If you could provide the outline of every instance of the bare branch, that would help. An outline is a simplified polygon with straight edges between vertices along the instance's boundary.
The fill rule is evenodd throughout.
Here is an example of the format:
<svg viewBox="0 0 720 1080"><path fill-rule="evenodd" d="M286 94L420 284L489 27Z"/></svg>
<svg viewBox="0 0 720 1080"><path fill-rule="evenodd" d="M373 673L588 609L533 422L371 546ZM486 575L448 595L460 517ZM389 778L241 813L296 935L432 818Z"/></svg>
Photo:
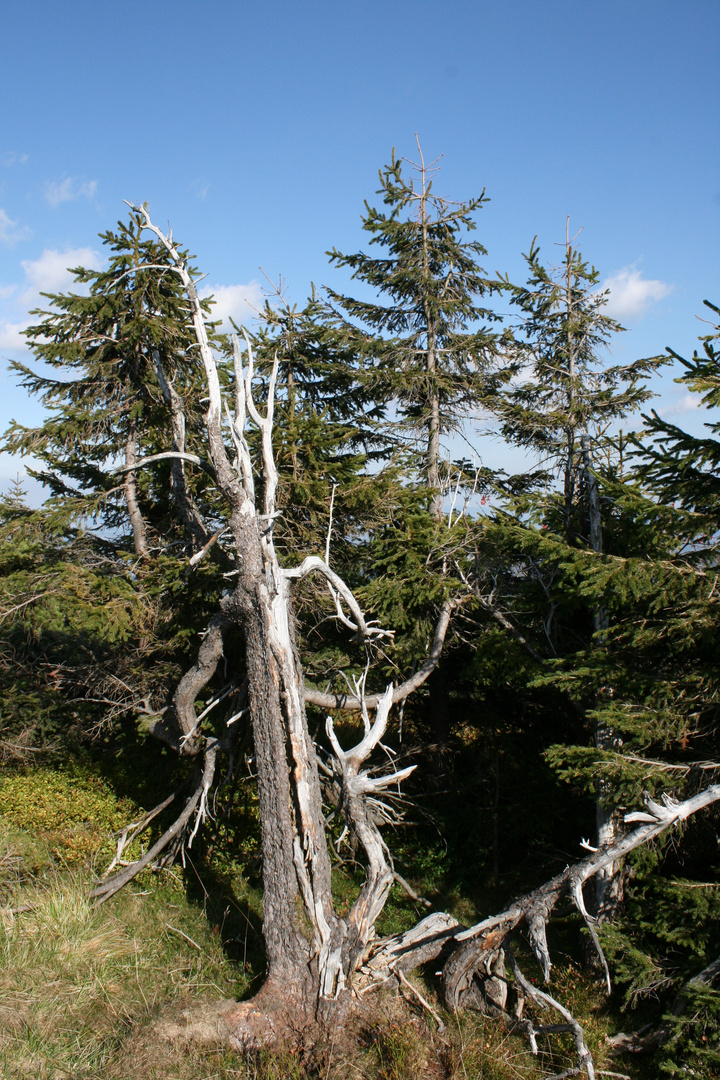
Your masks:
<svg viewBox="0 0 720 1080"><path fill-rule="evenodd" d="M504 950L516 982L521 988L525 996L533 1000L543 1009L549 1006L556 1010L565 1019L565 1024L537 1027L528 1020L518 1022L526 1029L534 1053L538 1053L535 1035L540 1034L568 1031L572 1033L575 1043L578 1059L578 1066L558 1074L548 1080L560 1080L577 1074L584 1070L587 1072L588 1080L595 1080L594 1061L585 1041L582 1027L569 1011L550 995L534 986L525 978L510 949L507 945Z"/></svg>
<svg viewBox="0 0 720 1080"><path fill-rule="evenodd" d="M237 334L233 334L231 338L233 353L235 389L235 417L231 428L238 455L238 464L243 484L248 497L254 503L255 491L252 464L249 449L245 435L246 413L246 393L241 351Z"/></svg>
<svg viewBox="0 0 720 1080"><path fill-rule="evenodd" d="M211 457L219 485L226 496L234 503L240 501L240 496L238 479L228 459L222 436L222 395L216 362L209 344L204 316L195 284L190 275L187 265L173 243L171 235L165 235L152 221L146 206L127 203L133 211L144 219L145 227L154 234L167 251L182 282L191 307L194 330L205 372L209 403L206 421Z"/></svg>
<svg viewBox="0 0 720 1080"><path fill-rule="evenodd" d="M412 985L399 967L395 972L403 985L410 990L413 995L418 999L421 1004L429 1013L437 1023L439 1032L445 1031L445 1025L436 1010L434 1010L427 1000L416 987Z"/></svg>
<svg viewBox="0 0 720 1080"><path fill-rule="evenodd" d="M367 865L365 882L347 918L349 939L350 971L355 967L373 933L376 920L384 906L395 877L386 846L380 834L375 816L370 813L368 795L400 781L414 770L414 766L397 773L370 778L368 772L359 770L385 734L392 701L392 687L390 684L376 707L376 718L372 725L367 725L363 739L349 751L343 751L335 734L332 718L327 718L326 729L333 752L342 787L342 805L348 827L352 828L365 850ZM358 689L364 682L358 681Z"/></svg>
<svg viewBox="0 0 720 1080"><path fill-rule="evenodd" d="M129 465L118 466L108 470L109 475L123 474L142 468L158 461L176 459L189 462L198 466L216 481L217 477L215 471L210 463L193 454L177 451L166 451L143 458Z"/></svg>
<svg viewBox="0 0 720 1080"><path fill-rule="evenodd" d="M216 759L219 742L214 739L208 739L205 752L205 761L200 780L182 812L173 824L148 851L142 858L126 867L120 872L96 887L89 895L99 903L103 903L120 890L138 875L145 868L152 865L156 859L171 843L183 833L204 792L208 791L214 776Z"/></svg>
<svg viewBox="0 0 720 1080"><path fill-rule="evenodd" d="M186 755L197 753L198 749L195 737L199 721L194 704L198 694L207 685L214 674L223 655L223 631L229 624L224 615L218 613L210 621L199 650L196 664L186 672L177 687L173 701L178 722L182 735L177 748Z"/></svg>
<svg viewBox="0 0 720 1080"><path fill-rule="evenodd" d="M210 551L215 543L231 528L227 524L220 527L207 541L202 548L193 555L189 561L189 567L194 569L203 561Z"/></svg>
<svg viewBox="0 0 720 1080"><path fill-rule="evenodd" d="M179 793L178 789L141 817L139 821L130 823L118 835L116 854L112 861L105 871L103 876L106 878L120 862L124 852L133 842L151 823L157 816L173 802Z"/></svg>
<svg viewBox="0 0 720 1080"><path fill-rule="evenodd" d="M329 567L330 561L330 554L332 530L333 518L334 499L338 484L333 482L332 486L330 502L328 526L325 551L325 562Z"/></svg>
<svg viewBox="0 0 720 1080"><path fill-rule="evenodd" d="M588 926L594 929L592 916L587 913L582 895L582 886L601 870L690 816L720 800L720 787L718 783L680 803L666 796L659 802L645 797L646 811L629 813L624 820L637 825L622 837L592 853L589 857L569 867L536 890L517 899L503 911L468 928L461 927L447 914L433 915L406 934L401 934L376 942L362 971L372 980L381 983L392 974L391 967L402 957L403 970L407 971L435 956L445 947L453 949L443 968L443 994L447 1008L456 1009L471 992L476 975L482 977L495 956L507 946L512 935L524 925L532 948L547 978L551 967L545 927L560 899L568 894L572 897ZM577 1044L579 1063L575 1070L561 1075L571 1075L588 1068L581 1029L567 1011L547 995L542 999L564 1015ZM713 979L720 971L720 960L700 974ZM537 1000L544 994L532 987L526 992ZM527 1032L532 1042L535 1029ZM545 1026L542 1030L548 1033L553 1029Z"/></svg>
<svg viewBox="0 0 720 1080"><path fill-rule="evenodd" d="M308 556L300 566L293 569L285 569L280 572L288 580L300 580L315 571L323 575L329 583L336 605L336 615L343 625L365 639L375 639L392 636L393 632L382 629L367 622L357 601L347 584L319 556ZM343 613L340 600L345 602L355 620L354 623ZM374 700L373 707L377 707L378 702ZM360 707L360 699L358 698L358 707ZM306 693L306 701L310 699Z"/></svg>
<svg viewBox="0 0 720 1080"><path fill-rule="evenodd" d="M436 627L432 643L426 659L416 672L409 678L394 688L392 700L394 704L402 701L425 682L437 665L439 661L452 614L464 602L465 598L455 598L444 602ZM327 709L340 709L357 710L361 709L361 700L357 695L331 694L305 687L305 702ZM368 708L376 708L382 695L370 695L365 700Z"/></svg>

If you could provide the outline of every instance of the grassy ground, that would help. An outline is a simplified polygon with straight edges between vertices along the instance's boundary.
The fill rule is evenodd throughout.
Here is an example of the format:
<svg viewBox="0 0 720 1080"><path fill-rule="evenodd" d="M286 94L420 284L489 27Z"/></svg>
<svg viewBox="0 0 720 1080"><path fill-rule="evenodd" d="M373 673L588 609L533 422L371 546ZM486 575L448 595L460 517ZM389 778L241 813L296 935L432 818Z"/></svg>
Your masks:
<svg viewBox="0 0 720 1080"><path fill-rule="evenodd" d="M534 1080L572 1065L572 1053L534 1058L523 1038L508 1035L496 1022L476 1014L443 1017L447 1028L442 1032L412 994L374 999L354 1032L341 1031L325 1046L288 1053L265 1053L248 1058L226 1053L190 1051L158 1042L152 1025L163 1012L180 1011L201 1000L247 995L262 979L262 960L247 939L256 935L238 897L251 913L256 900L234 882L236 912L212 899L197 872L146 874L107 904L96 908L87 900L94 869L106 862L113 847L108 834L127 822L137 809L95 780L40 771L6 779L0 785L0 1072L8 1080L155 1080L346 1080ZM559 966L553 989L584 1020L598 1067L618 1076L631 1071L608 1060L602 1045L609 1027L600 992L569 959ZM432 986L417 979L417 987L435 1003ZM244 943L238 929L244 922L248 923Z"/></svg>

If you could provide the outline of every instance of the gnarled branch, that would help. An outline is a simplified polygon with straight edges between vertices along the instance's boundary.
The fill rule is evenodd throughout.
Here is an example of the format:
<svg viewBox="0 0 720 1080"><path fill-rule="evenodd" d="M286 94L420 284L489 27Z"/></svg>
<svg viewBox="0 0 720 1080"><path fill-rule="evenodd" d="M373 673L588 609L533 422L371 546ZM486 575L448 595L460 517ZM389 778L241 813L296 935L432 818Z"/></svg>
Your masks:
<svg viewBox="0 0 720 1080"><path fill-rule="evenodd" d="M354 595L343 579L332 570L324 560L317 556L308 556L299 567L282 570L284 578L291 580L300 580L315 571L325 577L329 584L331 593L335 602L337 617L342 624L363 639L374 639L393 636L393 632L382 629L367 621ZM345 602L355 620L354 624L342 611L341 600ZM372 699L372 707L376 707L381 699L379 695ZM360 697L353 699L358 701L357 707L360 708ZM311 700L306 691L306 701ZM332 695L323 695L328 699ZM329 703L326 707L335 707Z"/></svg>
<svg viewBox="0 0 720 1080"><path fill-rule="evenodd" d="M219 741L211 738L207 740L205 751L205 761L198 783L180 815L172 825L143 856L112 877L98 885L89 895L99 903L103 903L120 890L138 875L142 870L152 865L161 853L177 838L181 836L203 796L209 790L214 777L217 753L220 746Z"/></svg>
<svg viewBox="0 0 720 1080"><path fill-rule="evenodd" d="M426 659L416 672L409 678L394 688L392 698L393 704L403 701L426 681L439 662L447 632L453 612L459 608L466 598L460 597L444 601L436 626L432 643ZM358 695L325 693L305 687L305 702L326 709L336 709L359 710L363 707ZM365 698L365 703L368 708L376 708L383 695L370 695Z"/></svg>

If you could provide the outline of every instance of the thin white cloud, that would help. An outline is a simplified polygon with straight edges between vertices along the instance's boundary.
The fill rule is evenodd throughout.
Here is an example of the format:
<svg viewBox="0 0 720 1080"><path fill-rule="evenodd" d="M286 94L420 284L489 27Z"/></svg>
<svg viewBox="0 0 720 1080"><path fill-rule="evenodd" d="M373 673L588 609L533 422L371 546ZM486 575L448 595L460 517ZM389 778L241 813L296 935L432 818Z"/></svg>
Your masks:
<svg viewBox="0 0 720 1080"><path fill-rule="evenodd" d="M88 247L63 250L46 249L37 260L23 260L21 264L25 277L24 286L10 285L0 287L0 301L5 309L0 311L0 349L16 352L28 348L22 333L34 320L27 313L32 309L45 306L45 302L41 296L42 292L56 293L66 291L74 286L73 277L68 268L82 266L98 270L102 263L99 253ZM75 286L76 291L83 291L82 287Z"/></svg>
<svg viewBox="0 0 720 1080"><path fill-rule="evenodd" d="M601 286L601 291L609 290L610 296L605 310L607 314L621 321L642 318L650 304L659 301L671 293L674 286L659 280L644 279L640 271L633 265L623 268L606 279Z"/></svg>
<svg viewBox="0 0 720 1080"><path fill-rule="evenodd" d="M49 205L54 208L65 202L74 201L80 198L90 200L94 197L97 187L97 180L85 181L78 178L65 177L58 181L49 181L44 186L44 195Z"/></svg>
<svg viewBox="0 0 720 1080"><path fill-rule="evenodd" d="M0 322L0 349L4 350L17 351L21 350L27 347L27 343L22 333L30 323L27 319L21 322L15 323L7 321Z"/></svg>
<svg viewBox="0 0 720 1080"><path fill-rule="evenodd" d="M191 184L191 188L193 191L196 198L200 201L204 202L211 186L209 182L203 184L202 180L196 180Z"/></svg>
<svg viewBox="0 0 720 1080"><path fill-rule="evenodd" d="M20 153L13 151L7 151L2 158L2 165L6 167L11 167L24 164L28 161L28 154L24 153Z"/></svg>
<svg viewBox="0 0 720 1080"><path fill-rule="evenodd" d="M69 268L81 266L91 269L99 269L101 265L101 258L98 252L88 247L73 249L68 249L62 252L55 249L45 249L37 260L23 260L21 264L26 277L26 287L20 298L21 303L30 304L35 303L41 292L57 293L68 289L74 280Z"/></svg>
<svg viewBox="0 0 720 1080"><path fill-rule="evenodd" d="M10 218L4 210L0 208L0 244L10 247L23 240L29 239L32 234L31 230L25 226L21 226L15 221Z"/></svg>
<svg viewBox="0 0 720 1080"><path fill-rule="evenodd" d="M222 324L221 328L224 332L230 330L230 317L234 320L237 325L247 324L264 305L265 298L262 286L256 280L247 284L211 286L206 286L200 289L199 294L201 298L214 297L215 303L212 309L211 317L213 321L220 320Z"/></svg>
<svg viewBox="0 0 720 1080"><path fill-rule="evenodd" d="M702 401L700 396L696 394L686 393L674 401L669 402L665 410L668 415L673 416L679 416L695 412L702 408Z"/></svg>

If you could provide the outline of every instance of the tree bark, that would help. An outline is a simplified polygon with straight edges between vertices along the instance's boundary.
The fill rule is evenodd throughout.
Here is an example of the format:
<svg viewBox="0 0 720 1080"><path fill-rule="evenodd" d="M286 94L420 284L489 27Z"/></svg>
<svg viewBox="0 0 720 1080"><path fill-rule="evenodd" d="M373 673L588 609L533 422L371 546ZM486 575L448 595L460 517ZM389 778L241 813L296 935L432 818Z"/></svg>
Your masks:
<svg viewBox="0 0 720 1080"><path fill-rule="evenodd" d="M602 515L597 480L591 468L590 452L592 439L589 434L582 434L581 441L583 468L588 504L590 546L598 555L602 554ZM599 871L595 878L595 901L600 921L612 921L622 900L623 888L622 868L618 865L611 864ZM596 814L596 846L601 847L613 844L617 834L617 821L612 807L608 805L611 791L607 781L601 779L597 781ZM595 726L595 745L600 751L614 749L616 742L612 729L598 723ZM593 613L594 628L596 636L604 635L609 625L607 609L600 603Z"/></svg>
<svg viewBox="0 0 720 1080"><path fill-rule="evenodd" d="M137 494L136 473L132 467L136 464L137 456L136 429L131 427L126 444L126 471L124 481L124 490L127 508L133 534L134 551L136 555L146 555L148 551L145 523L139 505Z"/></svg>

